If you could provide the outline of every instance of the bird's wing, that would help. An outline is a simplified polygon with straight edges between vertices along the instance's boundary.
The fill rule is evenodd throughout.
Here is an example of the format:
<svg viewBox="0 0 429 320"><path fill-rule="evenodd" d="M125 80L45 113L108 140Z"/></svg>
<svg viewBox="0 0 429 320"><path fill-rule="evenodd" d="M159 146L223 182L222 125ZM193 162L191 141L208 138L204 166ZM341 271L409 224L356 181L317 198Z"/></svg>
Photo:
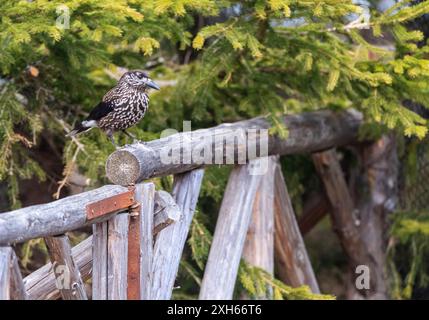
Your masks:
<svg viewBox="0 0 429 320"><path fill-rule="evenodd" d="M106 116L115 109L115 105L110 101L101 101L90 113L86 120L99 120L104 117Z"/></svg>
<svg viewBox="0 0 429 320"><path fill-rule="evenodd" d="M104 99L91 111L87 119L85 120L99 120L104 117L115 109L124 105L128 103L128 98L126 97L113 96L112 98L108 100Z"/></svg>

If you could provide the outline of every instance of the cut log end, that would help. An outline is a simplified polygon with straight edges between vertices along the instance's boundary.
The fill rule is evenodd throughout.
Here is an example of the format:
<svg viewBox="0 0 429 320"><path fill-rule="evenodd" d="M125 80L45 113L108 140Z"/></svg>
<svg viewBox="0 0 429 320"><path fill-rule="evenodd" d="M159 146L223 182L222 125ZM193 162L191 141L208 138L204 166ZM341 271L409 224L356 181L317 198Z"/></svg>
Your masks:
<svg viewBox="0 0 429 320"><path fill-rule="evenodd" d="M125 150L118 150L110 155L106 163L106 172L109 180L118 185L127 186L135 183L138 179L140 175L140 163L136 156L132 153Z"/></svg>

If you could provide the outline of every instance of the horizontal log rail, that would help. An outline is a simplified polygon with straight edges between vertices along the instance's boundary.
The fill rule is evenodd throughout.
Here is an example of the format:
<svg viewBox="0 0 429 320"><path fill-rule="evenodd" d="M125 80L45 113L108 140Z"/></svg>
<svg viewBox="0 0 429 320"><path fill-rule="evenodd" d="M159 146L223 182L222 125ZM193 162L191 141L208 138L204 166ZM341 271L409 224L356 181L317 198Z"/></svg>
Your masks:
<svg viewBox="0 0 429 320"><path fill-rule="evenodd" d="M265 152L262 156L291 154L313 152L350 143L356 139L359 126L362 121L362 115L356 111L352 109L338 113L327 110L286 116L282 119L289 132L288 139L283 139L273 135L268 135L268 130L272 125L265 118L256 118L229 124L224 124L211 128L179 133L143 144L138 144L129 145L116 151L110 155L106 163L106 173L111 182L120 185L129 185L133 183L137 183L149 178L186 172L204 166L216 164L244 164L249 160L255 159ZM247 152L252 149L256 152Z"/></svg>
<svg viewBox="0 0 429 320"><path fill-rule="evenodd" d="M108 220L109 214L89 221L86 206L109 197L124 193L129 189L119 186L120 185L129 185L152 177L189 171L208 164L199 162L179 163L164 163L162 157L166 150L179 146L179 153L183 153L186 145L193 150L206 150L216 147L211 139L203 139L215 135L215 140L234 134L235 130L243 129L258 135L257 130L267 129L272 125L262 117L230 124L224 124L217 127L181 133L147 143L127 146L111 154L106 163L106 172L111 181L119 185L109 185L93 190L68 197L45 204L28 207L0 214L0 245L7 245L12 243L21 242L34 238L56 235L71 231L93 223ZM288 139L283 140L275 136L268 136L268 154L287 154L309 152L326 149L330 147L348 144L356 139L358 128L362 121L362 116L359 112L352 110L336 113L327 110L295 115L284 116L284 121L289 131ZM239 144L243 141L226 140L232 145L221 144L222 149L233 148L237 159L244 146ZM223 153L225 158L221 159L224 163L233 163L237 160L230 159ZM246 155L245 161L258 157L256 153ZM255 140L258 148L261 141ZM216 149L212 157L216 157ZM188 144L180 143L187 140ZM249 141L244 143L249 147Z"/></svg>
<svg viewBox="0 0 429 320"><path fill-rule="evenodd" d="M3 245L12 243L21 242L34 238L43 237L62 234L66 232L74 230L93 223L98 220L88 220L86 210L86 206L90 204L121 193L127 192L129 189L119 186L111 185L107 185L100 188L68 197L45 204L32 206L0 214L0 244ZM97 221L102 221L108 219L109 215L102 217Z"/></svg>
<svg viewBox="0 0 429 320"><path fill-rule="evenodd" d="M107 185L100 188L65 198L43 205L32 206L4 213L0 213L0 245L20 242L35 238L59 235L79 228L88 225L104 221L110 218L112 214L105 215L100 218L92 220L87 218L85 208L86 204L93 203L109 197L122 194L128 192L126 188L119 186ZM153 235L155 235L172 223L180 219L181 212L170 195L163 191L157 191L155 200L156 210L154 217Z"/></svg>

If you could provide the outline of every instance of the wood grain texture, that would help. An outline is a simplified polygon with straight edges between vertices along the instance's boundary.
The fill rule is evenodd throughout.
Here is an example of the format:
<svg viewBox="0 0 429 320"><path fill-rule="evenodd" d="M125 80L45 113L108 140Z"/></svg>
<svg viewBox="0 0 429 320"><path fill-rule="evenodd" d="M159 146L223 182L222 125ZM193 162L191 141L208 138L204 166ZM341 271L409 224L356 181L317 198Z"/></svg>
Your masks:
<svg viewBox="0 0 429 320"><path fill-rule="evenodd" d="M57 281L57 286L59 289L63 300L87 300L87 297L84 283L81 277L79 270L74 261L71 252L71 246L68 238L65 234L58 236L45 238L45 242L47 246L51 262L53 266L54 273Z"/></svg>
<svg viewBox="0 0 429 320"><path fill-rule="evenodd" d="M0 214L0 245L10 244L16 242L22 242L34 238L56 235L77 229L87 224L85 208L87 204L103 199L107 197L127 191L125 187L111 185L107 185L100 188L72 196L48 203L24 208ZM110 218L107 216L102 219Z"/></svg>
<svg viewBox="0 0 429 320"><path fill-rule="evenodd" d="M313 293L320 293L319 287L311 265L303 239L299 230L295 215L280 166L278 165L275 171L275 196L274 200L275 216L275 262L278 275L280 280L291 286L296 287L303 285L308 285L311 289Z"/></svg>
<svg viewBox="0 0 429 320"><path fill-rule="evenodd" d="M244 158L248 160L256 158L257 153L247 153L245 148L252 144L259 151L259 138L248 141L242 140L235 143L230 137L236 135L246 137L250 136L260 138L260 129L265 130L271 128L271 123L262 117L230 124L225 124L212 128L180 133L162 139L151 141L145 144L133 144L116 151L110 155L106 163L106 174L113 183L121 185L127 185L155 177L186 172L205 165L217 164L236 163L240 152L244 152ZM321 111L285 116L283 120L290 134L285 141L274 135L267 136L268 142L268 155L277 154L281 155L316 151L335 146L347 144L356 139L358 128L362 121L362 115L353 109L340 113L334 113L330 111ZM223 151L228 148L234 149L235 161ZM198 155L196 151L208 152L208 163ZM170 151L173 155L173 161L167 161L171 158ZM227 143L214 143L225 140Z"/></svg>
<svg viewBox="0 0 429 320"><path fill-rule="evenodd" d="M138 274L139 272L139 299L144 300L150 299L152 276L153 248L153 236L154 222L153 224L154 214L155 186L153 183L148 183L144 184L140 184L136 185L136 200L141 203L139 225L140 231L140 238L138 239L139 249L138 256L140 260Z"/></svg>
<svg viewBox="0 0 429 320"><path fill-rule="evenodd" d="M11 257L11 274L10 285L11 283L10 290L10 296L11 300L26 300L28 299L28 295L25 288L24 284L18 261L18 257L16 255L14 250L12 248Z"/></svg>
<svg viewBox="0 0 429 320"><path fill-rule="evenodd" d="M154 225L153 234L155 235L159 233L163 229L175 222L179 220L182 214L180 209L172 196L168 192L160 190L155 193Z"/></svg>
<svg viewBox="0 0 429 320"><path fill-rule="evenodd" d="M108 274L108 261L108 222L107 221L99 223L93 225L92 248L92 300L107 300L108 296L108 288L107 284Z"/></svg>
<svg viewBox="0 0 429 320"><path fill-rule="evenodd" d="M56 280L53 269L52 263L48 263L30 274L23 279L26 291L30 300L55 300L61 298L60 293L56 286ZM81 274L82 280L85 281L90 278L92 269L92 247L93 237L91 236L72 248L71 253L72 257L76 264Z"/></svg>
<svg viewBox="0 0 429 320"><path fill-rule="evenodd" d="M249 264L260 268L274 275L274 179L274 175L278 159L277 155L269 157L267 172L264 174L256 192L255 198L252 211L252 218L247 233L242 256L245 261ZM258 296L257 299L269 299L271 296L271 290L267 290L269 295ZM247 296L242 297L247 299Z"/></svg>
<svg viewBox="0 0 429 320"><path fill-rule="evenodd" d="M93 300L127 300L127 278L128 244L128 213L122 213L116 215L109 220L105 222L94 225L93 240Z"/></svg>
<svg viewBox="0 0 429 320"><path fill-rule="evenodd" d="M8 246L0 247L0 300L27 300L27 295L23 283L21 274L16 255L12 247Z"/></svg>
<svg viewBox="0 0 429 320"><path fill-rule="evenodd" d="M107 245L108 249L107 262L107 300L127 300L127 277L128 255L128 227L129 217L128 213L120 213L113 217L108 222L108 241Z"/></svg>
<svg viewBox="0 0 429 320"><path fill-rule="evenodd" d="M198 169L184 174L176 175L174 179L174 183L172 195L179 208L182 213L181 219L164 229L157 235L154 248L154 255L152 269L152 280L151 299L158 300L167 300L171 298L173 288L183 250L195 209L204 173L203 169Z"/></svg>
<svg viewBox="0 0 429 320"><path fill-rule="evenodd" d="M11 270L10 266L12 257L12 248L7 246L3 246L5 247L0 247L0 300L10 300Z"/></svg>
<svg viewBox="0 0 429 320"><path fill-rule="evenodd" d="M232 299L239 265L248 228L252 215L252 210L256 192L261 180L261 175L253 175L249 174L249 166L256 165L259 160L252 160L248 165L236 166L231 172L222 202L211 247L203 278L199 296L199 299L206 300Z"/></svg>

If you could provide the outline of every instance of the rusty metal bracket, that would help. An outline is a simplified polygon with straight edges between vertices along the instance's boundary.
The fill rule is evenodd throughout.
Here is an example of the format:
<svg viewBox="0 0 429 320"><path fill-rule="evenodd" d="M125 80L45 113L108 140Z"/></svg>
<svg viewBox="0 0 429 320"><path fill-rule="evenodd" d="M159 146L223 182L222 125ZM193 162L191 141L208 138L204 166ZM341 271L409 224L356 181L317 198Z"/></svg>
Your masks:
<svg viewBox="0 0 429 320"><path fill-rule="evenodd" d="M86 207L86 217L87 221L93 220L105 215L110 214L117 213L121 211L124 211L135 205L134 187L130 187L128 191L106 198L93 203L88 204Z"/></svg>
<svg viewBox="0 0 429 320"><path fill-rule="evenodd" d="M140 203L136 203L136 204L132 206L130 210L130 214L128 234L128 254L127 277L127 300L140 300L140 261L141 255L140 244L141 232L140 227L141 217L140 213L141 207Z"/></svg>

